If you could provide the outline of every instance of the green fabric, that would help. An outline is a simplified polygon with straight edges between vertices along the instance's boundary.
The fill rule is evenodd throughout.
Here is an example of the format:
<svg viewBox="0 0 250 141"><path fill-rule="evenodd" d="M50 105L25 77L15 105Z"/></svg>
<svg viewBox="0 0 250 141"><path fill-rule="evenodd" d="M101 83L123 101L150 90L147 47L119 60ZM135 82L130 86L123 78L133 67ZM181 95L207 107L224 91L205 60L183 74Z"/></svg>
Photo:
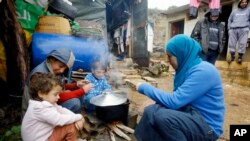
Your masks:
<svg viewBox="0 0 250 141"><path fill-rule="evenodd" d="M32 33L33 33L38 22L39 17L44 14L44 9L41 7L37 5L33 5L29 3L24 1L25 0L15 0L15 5L18 18L19 21L22 27Z"/></svg>
<svg viewBox="0 0 250 141"><path fill-rule="evenodd" d="M77 31L81 28L80 27L79 23L74 20L75 21L73 21L69 19L70 24L72 31L72 32Z"/></svg>

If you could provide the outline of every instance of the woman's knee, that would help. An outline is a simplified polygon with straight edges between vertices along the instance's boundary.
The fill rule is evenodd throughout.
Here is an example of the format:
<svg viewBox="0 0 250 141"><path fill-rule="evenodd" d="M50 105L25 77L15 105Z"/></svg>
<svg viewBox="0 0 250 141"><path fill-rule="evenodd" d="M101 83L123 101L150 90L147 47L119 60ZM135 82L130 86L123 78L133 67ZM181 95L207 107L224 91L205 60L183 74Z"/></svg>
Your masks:
<svg viewBox="0 0 250 141"><path fill-rule="evenodd" d="M155 121L155 123L160 125L162 124L169 125L173 125L171 124L175 123L176 120L178 120L178 116L181 116L177 113L179 113L178 111L170 109L164 108L160 108L162 109L157 110L154 115Z"/></svg>
<svg viewBox="0 0 250 141"><path fill-rule="evenodd" d="M145 113L148 114L150 113L150 114L154 112L158 107L160 105L154 104L152 105L150 105L144 108L144 115Z"/></svg>

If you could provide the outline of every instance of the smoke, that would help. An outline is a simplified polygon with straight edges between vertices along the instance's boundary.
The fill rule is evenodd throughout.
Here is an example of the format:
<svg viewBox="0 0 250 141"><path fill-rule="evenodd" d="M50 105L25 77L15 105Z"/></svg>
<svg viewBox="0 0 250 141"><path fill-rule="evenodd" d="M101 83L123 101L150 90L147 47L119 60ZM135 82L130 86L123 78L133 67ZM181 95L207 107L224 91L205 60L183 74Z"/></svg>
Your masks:
<svg viewBox="0 0 250 141"><path fill-rule="evenodd" d="M121 64L120 66L116 60L116 57L112 54L110 52L109 58L110 62L109 64L110 70L109 68L108 75L109 81L113 87L114 86L117 90L119 86L122 85L123 81L121 72L117 69L122 67L121 66Z"/></svg>

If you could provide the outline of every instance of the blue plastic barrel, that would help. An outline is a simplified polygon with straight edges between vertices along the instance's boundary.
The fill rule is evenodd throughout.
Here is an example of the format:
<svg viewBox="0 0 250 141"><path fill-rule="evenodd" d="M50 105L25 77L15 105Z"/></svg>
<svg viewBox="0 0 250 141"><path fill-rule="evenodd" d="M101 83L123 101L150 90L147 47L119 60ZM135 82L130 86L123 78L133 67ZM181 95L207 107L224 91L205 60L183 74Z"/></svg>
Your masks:
<svg viewBox="0 0 250 141"><path fill-rule="evenodd" d="M108 62L108 58L109 52L108 47L106 43L103 39L97 38L83 37L79 37L64 35L58 34L36 33L35 32L32 36L32 66L33 68L39 64L46 59L48 53L57 48L66 48L70 49L74 53L76 60L74 63L73 70L83 69L85 71L90 71L91 64L92 62L96 57L101 58L102 61L106 63Z"/></svg>

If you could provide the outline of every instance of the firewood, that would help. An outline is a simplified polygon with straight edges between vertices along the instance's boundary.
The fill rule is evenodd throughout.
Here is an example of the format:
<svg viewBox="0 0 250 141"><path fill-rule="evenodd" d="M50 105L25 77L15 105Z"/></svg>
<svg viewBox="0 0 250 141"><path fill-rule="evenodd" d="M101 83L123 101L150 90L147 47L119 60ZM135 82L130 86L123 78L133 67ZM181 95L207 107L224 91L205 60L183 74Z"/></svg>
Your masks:
<svg viewBox="0 0 250 141"><path fill-rule="evenodd" d="M125 79L126 84L133 89L136 89L136 84L140 82L147 82L145 80L139 79L130 79L132 80L128 79Z"/></svg>
<svg viewBox="0 0 250 141"><path fill-rule="evenodd" d="M92 129L91 130L91 125L89 123L85 122L83 125L83 129L87 132L90 133Z"/></svg>
<svg viewBox="0 0 250 141"><path fill-rule="evenodd" d="M131 128L126 126L121 123L117 123L116 126L121 129L129 133L133 134L134 133L134 129Z"/></svg>
<svg viewBox="0 0 250 141"><path fill-rule="evenodd" d="M127 70L122 69L121 71L120 69L120 72L126 75L131 75L139 73L136 71L138 70L132 69L125 69Z"/></svg>
<svg viewBox="0 0 250 141"><path fill-rule="evenodd" d="M131 141L131 138L128 136L114 125L110 124L107 124L108 127L118 135L123 138L129 141Z"/></svg>
<svg viewBox="0 0 250 141"><path fill-rule="evenodd" d="M116 141L115 136L111 130L108 131L110 136L111 141Z"/></svg>
<svg viewBox="0 0 250 141"><path fill-rule="evenodd" d="M142 77L142 79L146 80L148 82L156 82L156 80L154 78L145 76L146 77Z"/></svg>

